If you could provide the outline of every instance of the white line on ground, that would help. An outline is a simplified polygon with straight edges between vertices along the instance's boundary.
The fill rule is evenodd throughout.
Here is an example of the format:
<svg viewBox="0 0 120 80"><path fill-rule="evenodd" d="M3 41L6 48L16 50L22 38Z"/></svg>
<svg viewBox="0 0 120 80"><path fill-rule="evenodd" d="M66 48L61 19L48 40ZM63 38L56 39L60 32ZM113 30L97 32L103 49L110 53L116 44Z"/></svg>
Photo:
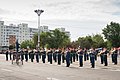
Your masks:
<svg viewBox="0 0 120 80"><path fill-rule="evenodd" d="M9 72L12 72L12 70L6 69L2 68L4 69L1 69L1 70Z"/></svg>
<svg viewBox="0 0 120 80"><path fill-rule="evenodd" d="M58 80L60 79L52 78L48 77L47 80Z"/></svg>

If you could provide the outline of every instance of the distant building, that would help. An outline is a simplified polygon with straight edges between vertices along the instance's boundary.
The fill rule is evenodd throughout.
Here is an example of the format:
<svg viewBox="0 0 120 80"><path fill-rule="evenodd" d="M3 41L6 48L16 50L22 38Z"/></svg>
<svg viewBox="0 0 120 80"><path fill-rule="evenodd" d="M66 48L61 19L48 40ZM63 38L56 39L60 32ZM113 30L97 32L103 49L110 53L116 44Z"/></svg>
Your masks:
<svg viewBox="0 0 120 80"><path fill-rule="evenodd" d="M16 35L9 35L9 45L13 45L14 46L16 42Z"/></svg>
<svg viewBox="0 0 120 80"><path fill-rule="evenodd" d="M62 32L65 32L67 36L68 35L70 38L70 32L69 31L65 31L65 28L55 28Z"/></svg>
<svg viewBox="0 0 120 80"><path fill-rule="evenodd" d="M0 49L3 47L9 47L11 45L15 45L16 39L18 39L19 43L21 43L26 40L32 40L32 39L34 35L34 34L38 32L38 28L30 28L29 29L28 24L24 23L16 25L18 26L12 24L8 25L4 25L4 21L0 21ZM40 32L48 32L53 30L49 30L48 27L49 26L40 26L41 28L40 27ZM70 36L70 32L69 31L65 31L65 28L56 28L62 32L64 32L69 36Z"/></svg>

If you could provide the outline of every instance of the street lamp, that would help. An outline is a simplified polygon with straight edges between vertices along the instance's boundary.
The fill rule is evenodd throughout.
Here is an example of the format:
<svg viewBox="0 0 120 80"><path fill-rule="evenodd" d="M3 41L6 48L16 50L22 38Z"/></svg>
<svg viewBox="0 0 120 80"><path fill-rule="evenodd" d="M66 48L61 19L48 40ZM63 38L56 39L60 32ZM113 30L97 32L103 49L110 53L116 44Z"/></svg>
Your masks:
<svg viewBox="0 0 120 80"><path fill-rule="evenodd" d="M35 14L36 12L38 16L38 45L37 45L39 49L40 47L40 29L41 31L40 24L40 16L42 12L43 14L44 10L41 10L37 9L39 10L34 10Z"/></svg>

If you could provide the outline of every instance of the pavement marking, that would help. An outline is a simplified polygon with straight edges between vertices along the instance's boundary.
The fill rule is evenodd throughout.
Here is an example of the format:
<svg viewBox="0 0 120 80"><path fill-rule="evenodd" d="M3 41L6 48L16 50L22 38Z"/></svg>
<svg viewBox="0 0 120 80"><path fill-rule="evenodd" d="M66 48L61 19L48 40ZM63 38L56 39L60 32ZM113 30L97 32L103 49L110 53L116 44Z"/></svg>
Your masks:
<svg viewBox="0 0 120 80"><path fill-rule="evenodd" d="M48 77L47 80L60 80L56 78L52 78Z"/></svg>
<svg viewBox="0 0 120 80"><path fill-rule="evenodd" d="M120 71L120 69L115 69L117 70L110 70L113 71Z"/></svg>
<svg viewBox="0 0 120 80"><path fill-rule="evenodd" d="M1 70L9 72L12 72L12 70L6 69L2 68L4 69L1 69Z"/></svg>

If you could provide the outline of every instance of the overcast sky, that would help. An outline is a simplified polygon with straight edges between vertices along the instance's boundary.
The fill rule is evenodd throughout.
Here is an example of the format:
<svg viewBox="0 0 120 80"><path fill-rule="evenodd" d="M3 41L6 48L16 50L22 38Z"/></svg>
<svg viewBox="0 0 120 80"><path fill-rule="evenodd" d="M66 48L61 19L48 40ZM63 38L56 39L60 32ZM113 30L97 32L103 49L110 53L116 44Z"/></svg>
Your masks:
<svg viewBox="0 0 120 80"><path fill-rule="evenodd" d="M49 26L49 29L53 29L58 27L62 27L66 28L67 31L70 31L72 40L76 40L79 36L83 36L99 33L101 33L103 28L109 23L112 21L120 23L120 0L0 0L0 20L6 21L5 22L6 26L7 25L11 23L15 24L24 23L28 23L29 27L33 27L37 28L37 15L34 11L34 10L39 8L44 10L44 13L41 14L41 25L44 25Z"/></svg>

